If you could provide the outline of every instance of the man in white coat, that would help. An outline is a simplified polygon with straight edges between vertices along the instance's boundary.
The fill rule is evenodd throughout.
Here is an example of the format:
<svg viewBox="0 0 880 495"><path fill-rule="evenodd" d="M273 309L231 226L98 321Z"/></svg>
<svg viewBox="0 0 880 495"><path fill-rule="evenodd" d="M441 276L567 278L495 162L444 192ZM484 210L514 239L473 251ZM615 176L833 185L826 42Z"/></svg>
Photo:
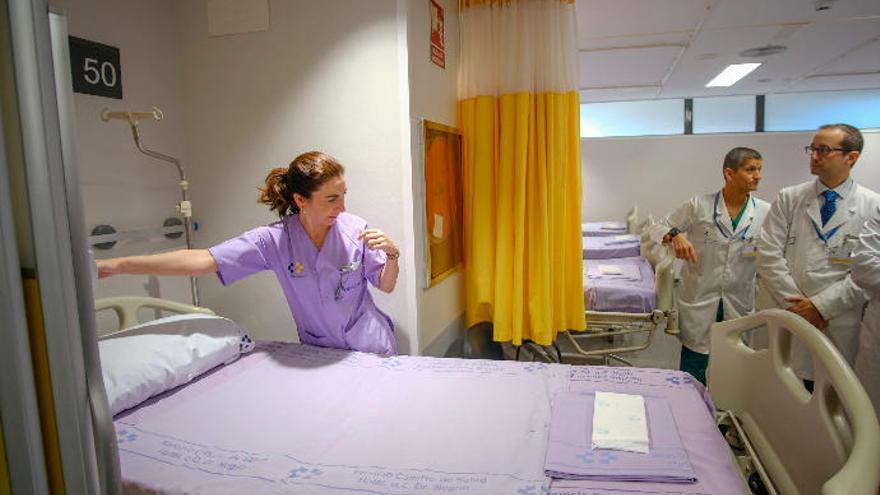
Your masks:
<svg viewBox="0 0 880 495"><path fill-rule="evenodd" d="M864 291L855 285L850 275L853 251L864 222L875 213L880 203L880 195L855 183L849 175L863 148L863 139L859 130L847 124L832 124L820 127L809 145L805 149L810 158L810 171L817 179L781 190L766 219L758 244L758 308L782 308L799 315L826 333L851 365L854 361L857 349L858 331L866 299ZM792 365L795 373L803 379L808 390L812 390L814 375L812 362L799 342L792 342Z"/></svg>
<svg viewBox="0 0 880 495"><path fill-rule="evenodd" d="M677 303L680 315L680 340L682 344L680 369L689 373L704 384L709 358L709 328L713 322L738 318L754 310L756 245L755 240L760 233L763 220L770 204L752 196L761 179L762 156L754 149L739 147L729 151L725 157L722 169L725 185L720 191L694 196L665 218L651 227L650 233L655 242L673 245L677 258L687 261L682 270L682 284L677 294Z"/></svg>
<svg viewBox="0 0 880 495"><path fill-rule="evenodd" d="M855 370L871 399L878 417L880 417L880 208L878 208L871 219L866 222L854 254L854 262L852 272L852 280L870 295L871 300L864 314L859 335L859 347L855 364Z"/></svg>

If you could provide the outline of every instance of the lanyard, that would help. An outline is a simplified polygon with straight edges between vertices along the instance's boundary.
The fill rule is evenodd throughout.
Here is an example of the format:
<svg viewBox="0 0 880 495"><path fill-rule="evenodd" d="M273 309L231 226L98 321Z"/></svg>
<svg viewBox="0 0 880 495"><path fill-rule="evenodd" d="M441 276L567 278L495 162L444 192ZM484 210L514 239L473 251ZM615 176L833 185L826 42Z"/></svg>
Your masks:
<svg viewBox="0 0 880 495"><path fill-rule="evenodd" d="M715 225L719 232L723 235L725 239L729 239L732 237L726 233L723 228L718 221L718 209L720 197L721 192L717 192L715 198L713 212L713 221ZM737 237L742 240L745 240L745 235L749 230L752 225L751 222ZM753 208L755 208L755 201L753 197L750 197Z"/></svg>
<svg viewBox="0 0 880 495"><path fill-rule="evenodd" d="M811 217L811 223L819 239L827 245L828 241L834 236L842 225L838 225L838 226L824 234L823 234L818 226L815 221Z"/></svg>

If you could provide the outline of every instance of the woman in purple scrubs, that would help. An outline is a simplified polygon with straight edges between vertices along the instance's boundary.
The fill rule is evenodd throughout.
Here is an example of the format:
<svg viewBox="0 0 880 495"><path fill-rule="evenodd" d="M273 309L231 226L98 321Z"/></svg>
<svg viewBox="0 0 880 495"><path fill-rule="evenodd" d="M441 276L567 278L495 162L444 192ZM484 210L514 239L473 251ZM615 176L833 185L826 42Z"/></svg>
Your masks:
<svg viewBox="0 0 880 495"><path fill-rule="evenodd" d="M259 200L280 215L280 220L267 226L261 226L207 249L182 250L154 255L97 260L99 277L121 274L198 275L215 272L224 286L262 270L273 270L281 285L295 320L301 343L389 355L397 352L392 320L376 306L367 287L367 281L384 292L391 292L397 283L399 249L382 230L369 228L363 219L345 212L345 186L343 166L333 158L321 152L308 152L297 157L288 168L277 168L269 172Z"/></svg>

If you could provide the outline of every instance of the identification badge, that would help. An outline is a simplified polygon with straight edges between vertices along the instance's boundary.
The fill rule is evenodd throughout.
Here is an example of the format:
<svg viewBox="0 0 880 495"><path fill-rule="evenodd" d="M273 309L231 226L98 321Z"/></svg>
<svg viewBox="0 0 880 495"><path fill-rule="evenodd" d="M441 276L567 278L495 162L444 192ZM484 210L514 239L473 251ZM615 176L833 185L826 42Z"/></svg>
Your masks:
<svg viewBox="0 0 880 495"><path fill-rule="evenodd" d="M757 248L754 237L750 237L743 239L744 245L741 252L741 256L744 258L756 258L757 254Z"/></svg>
<svg viewBox="0 0 880 495"><path fill-rule="evenodd" d="M340 267L339 272L343 274L348 273L354 272L359 268L361 263L358 259Z"/></svg>
<svg viewBox="0 0 880 495"><path fill-rule="evenodd" d="M841 265L853 265L853 253L858 245L859 239L858 234L847 233L843 238L842 243L829 251L829 258L831 263Z"/></svg>

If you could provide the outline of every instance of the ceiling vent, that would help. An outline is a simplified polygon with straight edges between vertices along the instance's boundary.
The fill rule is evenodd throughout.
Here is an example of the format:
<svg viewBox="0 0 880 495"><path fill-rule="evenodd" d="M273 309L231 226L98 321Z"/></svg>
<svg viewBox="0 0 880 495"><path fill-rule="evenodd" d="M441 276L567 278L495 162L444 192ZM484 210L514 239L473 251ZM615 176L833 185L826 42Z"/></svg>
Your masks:
<svg viewBox="0 0 880 495"><path fill-rule="evenodd" d="M743 50L739 55L748 58L761 58L787 51L787 47L782 45L769 45L765 46Z"/></svg>

